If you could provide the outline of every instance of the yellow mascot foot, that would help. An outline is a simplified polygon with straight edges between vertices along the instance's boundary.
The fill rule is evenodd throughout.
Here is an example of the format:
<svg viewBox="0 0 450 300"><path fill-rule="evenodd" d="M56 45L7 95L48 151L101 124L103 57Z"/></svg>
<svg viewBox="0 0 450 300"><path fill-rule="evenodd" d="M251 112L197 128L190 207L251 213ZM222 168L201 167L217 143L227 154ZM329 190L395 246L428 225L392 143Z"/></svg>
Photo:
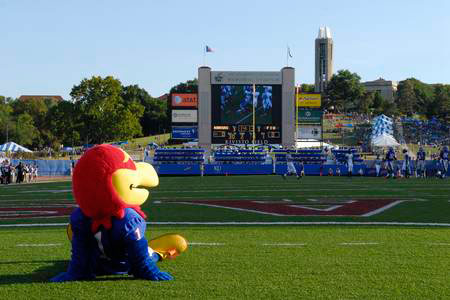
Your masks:
<svg viewBox="0 0 450 300"><path fill-rule="evenodd" d="M162 260L169 259L173 259L186 250L188 245L186 239L180 235L176 234L165 234L149 241L149 246L152 250L160 255Z"/></svg>

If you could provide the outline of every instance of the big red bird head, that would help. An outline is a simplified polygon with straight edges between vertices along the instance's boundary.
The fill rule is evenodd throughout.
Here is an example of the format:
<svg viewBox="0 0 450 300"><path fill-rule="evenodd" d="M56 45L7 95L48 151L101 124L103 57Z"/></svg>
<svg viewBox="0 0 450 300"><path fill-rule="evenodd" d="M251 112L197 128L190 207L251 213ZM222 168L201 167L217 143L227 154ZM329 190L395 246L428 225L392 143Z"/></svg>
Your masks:
<svg viewBox="0 0 450 300"><path fill-rule="evenodd" d="M157 186L159 182L158 176L153 167L149 164L141 162L136 164L128 154L121 149L107 144L103 144L94 147L87 151L80 159L75 166L73 174L73 193L76 201L84 214L92 219L92 231L96 232L101 224L107 229L112 228L111 217L123 218L125 213L124 208L132 208L145 218L145 214L140 210L140 205L144 203L148 197L149 193L145 188L149 188Z"/></svg>

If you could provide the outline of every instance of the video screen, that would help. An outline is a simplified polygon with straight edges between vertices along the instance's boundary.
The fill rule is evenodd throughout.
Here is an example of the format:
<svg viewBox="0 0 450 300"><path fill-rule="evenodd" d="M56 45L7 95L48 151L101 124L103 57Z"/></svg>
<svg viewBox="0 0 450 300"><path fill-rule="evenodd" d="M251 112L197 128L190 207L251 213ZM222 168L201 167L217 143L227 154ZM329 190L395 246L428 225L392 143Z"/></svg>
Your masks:
<svg viewBox="0 0 450 300"><path fill-rule="evenodd" d="M276 115L280 112L281 92L280 86L268 85L255 85L255 94L253 90L253 85L217 85L213 87L213 108L213 115L216 110L216 124L233 125L249 125L253 124L253 114L255 114L255 124L262 125L274 124L275 119L280 119Z"/></svg>
<svg viewBox="0 0 450 300"><path fill-rule="evenodd" d="M211 86L212 98L211 108L212 112L212 143L217 144L247 144L251 143L264 144L281 144L281 85L256 85L254 94L253 85L248 84L242 85L216 84ZM255 122L252 120L255 115Z"/></svg>

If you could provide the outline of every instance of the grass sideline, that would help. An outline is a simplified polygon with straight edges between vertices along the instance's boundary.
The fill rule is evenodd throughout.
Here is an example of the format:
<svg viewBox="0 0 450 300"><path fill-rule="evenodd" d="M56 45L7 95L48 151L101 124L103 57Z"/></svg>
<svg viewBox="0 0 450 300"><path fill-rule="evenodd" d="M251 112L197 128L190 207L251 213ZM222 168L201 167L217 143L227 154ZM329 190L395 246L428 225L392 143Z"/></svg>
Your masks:
<svg viewBox="0 0 450 300"><path fill-rule="evenodd" d="M173 298L240 299L244 298L333 299L444 299L449 297L448 272L450 268L450 227L324 226L294 226L290 225L264 226L192 226L182 225L176 226L148 225L146 234L148 238L171 232L177 232L185 236L190 243L188 251L174 261L164 262L159 266L175 275L175 281L158 283L132 279L128 277L99 277L96 281L53 284L47 282L49 278L66 269L70 254L70 245L67 240L64 227L0 228L0 299L52 299L125 298ZM450 223L449 181L434 179L388 180L381 178L309 177L301 179L289 178L285 181L278 176L229 176L225 177L160 177L160 186L151 192L151 197L143 207L151 221L231 221L235 222L326 221ZM275 216L249 212L179 203L200 200L259 200L277 203L286 202L293 205L309 203L313 206L320 200L345 201L362 197L369 198L400 198L408 200L371 217ZM53 182L24 185L0 186L0 207L40 206L73 203L70 182ZM0 224L44 223L68 222L68 217L0 220Z"/></svg>
<svg viewBox="0 0 450 300"><path fill-rule="evenodd" d="M333 299L443 299L450 295L448 281L450 237L448 229L389 228L379 227L253 227L159 227L149 228L148 237L175 231L183 234L192 243L187 252L175 260L161 263L160 268L174 275L175 281L157 283L123 277L98 277L95 281L58 284L46 283L49 278L66 269L70 252L70 247L63 229L14 229L2 230L3 243L0 247L0 298L5 299L66 299L109 298L113 299L148 298L240 299L244 298Z"/></svg>

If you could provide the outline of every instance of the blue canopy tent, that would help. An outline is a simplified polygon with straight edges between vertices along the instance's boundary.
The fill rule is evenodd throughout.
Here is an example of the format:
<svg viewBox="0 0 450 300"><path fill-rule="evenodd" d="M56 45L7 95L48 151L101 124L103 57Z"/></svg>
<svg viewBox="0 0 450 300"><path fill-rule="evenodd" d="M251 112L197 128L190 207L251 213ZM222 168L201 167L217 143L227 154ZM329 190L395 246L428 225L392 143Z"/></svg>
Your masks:
<svg viewBox="0 0 450 300"><path fill-rule="evenodd" d="M27 149L27 148L13 142L7 142L7 143L0 145L0 152L32 152L31 150Z"/></svg>

